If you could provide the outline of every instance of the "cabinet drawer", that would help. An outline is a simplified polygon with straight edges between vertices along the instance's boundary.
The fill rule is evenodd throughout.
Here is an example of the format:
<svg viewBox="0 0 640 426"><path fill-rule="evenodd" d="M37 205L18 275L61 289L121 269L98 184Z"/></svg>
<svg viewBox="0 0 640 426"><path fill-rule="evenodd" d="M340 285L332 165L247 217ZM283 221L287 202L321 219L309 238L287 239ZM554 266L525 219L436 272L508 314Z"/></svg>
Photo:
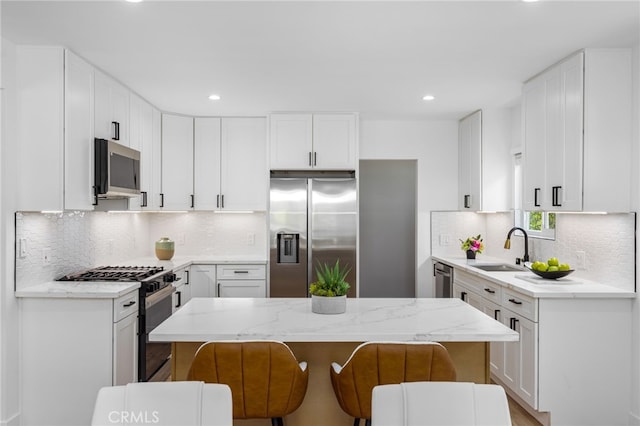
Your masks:
<svg viewBox="0 0 640 426"><path fill-rule="evenodd" d="M266 266L264 265L246 264L248 265L217 265L216 275L217 279L231 280L238 279L236 280L257 279L266 279Z"/></svg>
<svg viewBox="0 0 640 426"><path fill-rule="evenodd" d="M537 322L537 304L536 299L530 297L508 289L502 289L502 305L506 308L532 321Z"/></svg>
<svg viewBox="0 0 640 426"><path fill-rule="evenodd" d="M492 301L500 305L502 298L502 286L488 281L483 281L481 286L482 290L482 296L487 299Z"/></svg>
<svg viewBox="0 0 640 426"><path fill-rule="evenodd" d="M266 297L266 280L223 280L218 282L217 286L218 293L218 297L246 297L259 298Z"/></svg>
<svg viewBox="0 0 640 426"><path fill-rule="evenodd" d="M134 291L129 293L118 298L113 301L113 321L117 322L126 317L132 314L137 314L139 307L139 290Z"/></svg>

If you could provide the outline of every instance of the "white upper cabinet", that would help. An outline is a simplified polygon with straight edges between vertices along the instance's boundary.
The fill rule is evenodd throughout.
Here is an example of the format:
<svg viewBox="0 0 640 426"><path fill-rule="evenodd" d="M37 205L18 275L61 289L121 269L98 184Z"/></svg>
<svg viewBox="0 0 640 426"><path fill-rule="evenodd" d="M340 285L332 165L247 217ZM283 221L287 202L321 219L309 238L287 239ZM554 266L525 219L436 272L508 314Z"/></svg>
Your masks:
<svg viewBox="0 0 640 426"><path fill-rule="evenodd" d="M482 159L482 111L477 111L459 121L459 150L458 154L459 164L459 198L459 210L469 210L476 211L481 209Z"/></svg>
<svg viewBox="0 0 640 426"><path fill-rule="evenodd" d="M19 141L20 168L16 177L18 209L30 211L74 209L79 210L93 210L93 70L91 66L75 55L60 47L17 47L16 56L17 137Z"/></svg>
<svg viewBox="0 0 640 426"><path fill-rule="evenodd" d="M511 174L510 143L510 113L508 109L486 109L477 111L465 117L459 121L458 148L458 173L459 183L458 208L462 211L505 211L510 209L511 193L510 178Z"/></svg>
<svg viewBox="0 0 640 426"><path fill-rule="evenodd" d="M223 208L227 210L252 210L265 211L267 207L267 196L269 181L269 175L267 165L266 119L262 117L249 117L245 118L222 118L221 141L222 161L221 165L220 192L223 199Z"/></svg>
<svg viewBox="0 0 640 426"><path fill-rule="evenodd" d="M64 208L68 210L92 210L95 200L93 187L94 177L93 117L93 85L94 71L92 66L68 50L65 53L65 127Z"/></svg>
<svg viewBox="0 0 640 426"><path fill-rule="evenodd" d="M101 72L95 71L95 138L110 139L118 141L122 145L129 146L129 92L127 88Z"/></svg>
<svg viewBox="0 0 640 426"><path fill-rule="evenodd" d="M355 170L357 155L357 115L349 113L343 114L274 114L270 116L270 169L275 170L306 170L310 169L327 170Z"/></svg>
<svg viewBox="0 0 640 426"><path fill-rule="evenodd" d="M220 174L221 152L221 118L207 117L209 118L196 118L194 122L194 206L195 210L215 210L221 208Z"/></svg>
<svg viewBox="0 0 640 426"><path fill-rule="evenodd" d="M147 102L134 94L130 94L130 101L129 135L130 147L141 152L140 167L141 180L140 184L141 196L129 199L129 210L157 210L160 205L161 177L161 141L160 132L161 114Z"/></svg>
<svg viewBox="0 0 640 426"><path fill-rule="evenodd" d="M631 57L628 49L588 49L571 56L525 83L523 90L523 129L525 154L523 208L527 210L580 211L597 211L622 212L630 210L631 144Z"/></svg>
<svg viewBox="0 0 640 426"><path fill-rule="evenodd" d="M247 118L195 118L194 159L194 180L195 210L266 210L267 201L266 196L268 185L268 172L266 162L266 124L264 118L245 117Z"/></svg>
<svg viewBox="0 0 640 426"><path fill-rule="evenodd" d="M193 208L194 198L193 163L194 119L190 117L167 114L162 114L162 187L160 207L169 210L187 210Z"/></svg>

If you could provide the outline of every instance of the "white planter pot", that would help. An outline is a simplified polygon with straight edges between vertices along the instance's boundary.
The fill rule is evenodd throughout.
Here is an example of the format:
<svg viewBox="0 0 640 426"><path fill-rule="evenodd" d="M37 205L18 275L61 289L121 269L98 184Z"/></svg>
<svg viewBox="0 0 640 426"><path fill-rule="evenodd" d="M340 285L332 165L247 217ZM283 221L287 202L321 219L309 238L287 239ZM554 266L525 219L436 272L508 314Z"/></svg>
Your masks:
<svg viewBox="0 0 640 426"><path fill-rule="evenodd" d="M338 314L345 313L346 309L346 295L342 296L332 297L318 296L312 295L312 312L320 314Z"/></svg>

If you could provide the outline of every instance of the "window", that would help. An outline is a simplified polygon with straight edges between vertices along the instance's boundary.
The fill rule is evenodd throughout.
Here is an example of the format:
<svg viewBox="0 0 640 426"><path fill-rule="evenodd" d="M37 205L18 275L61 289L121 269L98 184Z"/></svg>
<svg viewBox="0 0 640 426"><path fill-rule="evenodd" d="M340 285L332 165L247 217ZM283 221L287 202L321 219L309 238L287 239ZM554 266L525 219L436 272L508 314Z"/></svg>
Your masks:
<svg viewBox="0 0 640 426"><path fill-rule="evenodd" d="M556 217L556 213L540 211L522 211L522 204L523 177L522 164L522 155L519 153L514 156L514 188L515 226L519 226L526 230L529 237L551 239L555 239Z"/></svg>

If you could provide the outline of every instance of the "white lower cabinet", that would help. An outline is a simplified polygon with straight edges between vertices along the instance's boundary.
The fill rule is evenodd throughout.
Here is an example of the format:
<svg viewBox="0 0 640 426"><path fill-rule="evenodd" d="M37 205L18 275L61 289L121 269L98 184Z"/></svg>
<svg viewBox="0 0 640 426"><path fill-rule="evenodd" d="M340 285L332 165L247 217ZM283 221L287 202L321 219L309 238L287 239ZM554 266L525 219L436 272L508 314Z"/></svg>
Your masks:
<svg viewBox="0 0 640 426"><path fill-rule="evenodd" d="M99 389L106 386L119 385L137 381L138 325L139 294L137 289L116 299L104 298L93 299L77 298L20 298L22 341L21 353L22 397L21 425L90 425L96 397Z"/></svg>
<svg viewBox="0 0 640 426"><path fill-rule="evenodd" d="M521 403L529 406L538 413L549 413L551 424L610 425L627 425L630 380L628 373L632 363L630 342L632 305L634 298L609 298L579 297L579 293L570 297L532 297L520 292L513 286L500 284L456 268L454 272L454 295L519 333L519 342L491 343L490 365L491 377ZM601 368L603 358L607 365L615 368Z"/></svg>
<svg viewBox="0 0 640 426"><path fill-rule="evenodd" d="M266 265L248 265L218 265L216 273L217 277L217 289L219 297L266 297Z"/></svg>
<svg viewBox="0 0 640 426"><path fill-rule="evenodd" d="M188 275L189 285L191 288L191 298L200 297L217 297L216 286L216 266L213 264L191 264Z"/></svg>

